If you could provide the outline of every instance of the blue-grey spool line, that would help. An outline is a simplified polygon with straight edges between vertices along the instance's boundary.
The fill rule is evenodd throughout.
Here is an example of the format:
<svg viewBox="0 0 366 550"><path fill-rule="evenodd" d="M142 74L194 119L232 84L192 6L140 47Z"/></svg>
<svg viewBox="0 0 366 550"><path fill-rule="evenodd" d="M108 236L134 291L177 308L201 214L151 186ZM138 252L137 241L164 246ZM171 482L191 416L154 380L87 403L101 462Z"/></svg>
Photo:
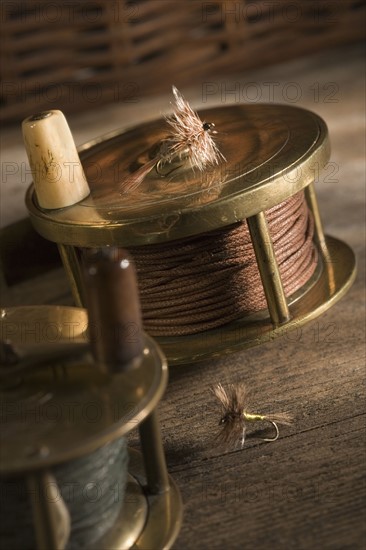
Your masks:
<svg viewBox="0 0 366 550"><path fill-rule="evenodd" d="M124 499L127 475L128 459L127 443L125 438L121 438L100 448L89 455L74 460L54 467L52 472L56 479L59 487L59 491L69 511L71 520L71 534L65 550L86 550L97 543L100 538L112 527L120 511ZM27 492L25 477L0 479L1 516L0 527L0 547L5 550L34 550L36 545L30 497Z"/></svg>

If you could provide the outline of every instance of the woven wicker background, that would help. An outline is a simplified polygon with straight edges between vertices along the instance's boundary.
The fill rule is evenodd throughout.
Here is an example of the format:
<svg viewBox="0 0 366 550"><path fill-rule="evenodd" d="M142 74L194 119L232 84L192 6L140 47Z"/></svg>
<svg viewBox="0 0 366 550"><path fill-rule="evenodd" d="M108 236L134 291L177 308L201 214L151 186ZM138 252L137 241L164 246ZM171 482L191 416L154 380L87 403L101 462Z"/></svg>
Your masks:
<svg viewBox="0 0 366 550"><path fill-rule="evenodd" d="M324 0L288 1L284 0L218 1L123 0L50 2L46 1L4 1L1 5L1 80L0 113L3 121L18 121L33 112L58 107L66 112L89 109L111 101L134 101L143 95L168 91L172 83L181 86L203 82L208 76L243 73L245 69L281 61L363 38L366 6L364 0Z"/></svg>

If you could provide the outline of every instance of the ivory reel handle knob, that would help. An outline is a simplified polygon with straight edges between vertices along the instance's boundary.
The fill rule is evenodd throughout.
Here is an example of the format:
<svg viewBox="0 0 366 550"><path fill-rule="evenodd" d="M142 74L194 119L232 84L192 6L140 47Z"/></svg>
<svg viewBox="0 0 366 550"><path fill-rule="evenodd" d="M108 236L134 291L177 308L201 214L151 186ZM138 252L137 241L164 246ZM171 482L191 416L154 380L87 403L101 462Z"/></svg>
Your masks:
<svg viewBox="0 0 366 550"><path fill-rule="evenodd" d="M23 137L33 177L37 199L40 207L46 209L57 209L73 205L88 196L90 191L71 132L65 117L60 110L49 110L31 116L25 119L22 124Z"/></svg>

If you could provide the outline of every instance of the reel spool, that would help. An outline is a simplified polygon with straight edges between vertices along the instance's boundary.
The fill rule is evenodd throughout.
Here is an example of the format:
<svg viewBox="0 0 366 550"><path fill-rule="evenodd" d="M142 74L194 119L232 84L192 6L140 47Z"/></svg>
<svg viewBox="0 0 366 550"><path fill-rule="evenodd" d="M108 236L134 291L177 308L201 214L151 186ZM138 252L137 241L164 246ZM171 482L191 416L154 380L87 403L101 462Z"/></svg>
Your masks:
<svg viewBox="0 0 366 550"><path fill-rule="evenodd" d="M80 277L80 249L97 246L116 245L131 248L162 243L173 243L246 221L249 231L268 308L238 318L217 328L190 335L156 337L170 364L190 363L216 357L271 340L318 316L346 293L355 278L356 266L353 251L342 241L324 235L313 182L329 158L330 152L327 128L323 120L313 113L299 108L279 105L240 105L199 111L200 119L213 122L218 132L216 141L227 162L200 173L180 162L165 167L165 172L153 170L146 176L136 192L121 193L121 182L150 160L149 153L166 138L166 129L161 119L138 126L128 131L114 133L90 142L78 150L91 191L90 195L72 206L51 210L40 207L33 185L27 192L26 203L34 227L44 237L58 244L65 269L70 280L76 305L85 305ZM311 277L293 294L286 296L265 212L303 190L314 221L314 243L318 252L318 263Z"/></svg>
<svg viewBox="0 0 366 550"><path fill-rule="evenodd" d="M111 374L92 360L87 339L88 316L85 309L59 306L26 306L1 310L2 363L0 375L3 444L0 459L0 480L3 498L21 482L27 490L23 500L27 500L32 511L34 538L37 550L55 550L74 548L100 549L169 548L178 534L182 518L182 503L178 488L167 473L159 426L155 409L167 385L167 363L159 348L145 333L141 339L143 350L140 363ZM105 529L101 526L102 536L83 545L78 539L80 527L73 516L85 502L101 497L96 479L100 480L106 492L113 497L114 522ZM142 453L128 448L128 471L116 471L117 479L111 478L109 487L107 482L115 445L120 443L124 452L124 437L135 428L139 428ZM14 508L16 520L5 517L10 507L8 498L3 508L1 533L10 523L15 526L16 534L7 532L6 547L16 547L11 535L19 536L23 529L19 507ZM101 461L108 446L113 449L104 459L99 477L92 473L82 481L75 478L75 471L95 456ZM65 501L65 493L70 496L70 486L83 484L83 503L78 505L72 497ZM109 511L103 508L95 515L89 531L109 518ZM35 548L27 537L22 547ZM96 492L88 493L90 483L95 485ZM62 470L64 485L60 480Z"/></svg>

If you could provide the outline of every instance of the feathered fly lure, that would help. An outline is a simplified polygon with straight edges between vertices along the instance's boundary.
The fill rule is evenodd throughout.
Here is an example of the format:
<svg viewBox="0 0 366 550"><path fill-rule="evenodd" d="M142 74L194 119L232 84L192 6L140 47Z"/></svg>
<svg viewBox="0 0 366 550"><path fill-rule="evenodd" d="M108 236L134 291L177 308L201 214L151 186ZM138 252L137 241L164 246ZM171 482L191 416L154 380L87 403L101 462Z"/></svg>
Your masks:
<svg viewBox="0 0 366 550"><path fill-rule="evenodd" d="M175 100L175 108L173 114L166 117L166 121L170 125L172 132L162 147L162 161L170 162L171 159L177 158L182 159L186 157L192 168L202 171L209 165L218 165L221 160L225 160L218 148L212 136L216 132L214 123L207 122L203 122L198 115L180 93L174 85L172 89Z"/></svg>
<svg viewBox="0 0 366 550"><path fill-rule="evenodd" d="M256 413L250 413L247 409L247 401L248 393L246 387L243 383L235 384L229 384L226 390L219 382L212 390L213 394L217 397L221 404L222 410L222 415L219 423L222 428L217 437L227 446L236 445L240 439L242 448L244 447L247 425L254 422L268 422L272 424L276 432L274 438L263 438L264 441L275 441L279 435L279 430L277 424L291 425L292 421L292 417L287 412L264 415Z"/></svg>
<svg viewBox="0 0 366 550"><path fill-rule="evenodd" d="M159 174L162 167L169 163L183 161L187 162L192 169L197 169L202 172L209 166L217 165L226 159L219 150L212 136L216 132L214 123L202 121L198 115L192 108L175 86L171 87L175 99L174 112L164 118L170 127L171 133L163 140L158 148L154 147L155 152L154 157L128 177L121 182L121 192L132 192L140 185L147 174L155 167Z"/></svg>

